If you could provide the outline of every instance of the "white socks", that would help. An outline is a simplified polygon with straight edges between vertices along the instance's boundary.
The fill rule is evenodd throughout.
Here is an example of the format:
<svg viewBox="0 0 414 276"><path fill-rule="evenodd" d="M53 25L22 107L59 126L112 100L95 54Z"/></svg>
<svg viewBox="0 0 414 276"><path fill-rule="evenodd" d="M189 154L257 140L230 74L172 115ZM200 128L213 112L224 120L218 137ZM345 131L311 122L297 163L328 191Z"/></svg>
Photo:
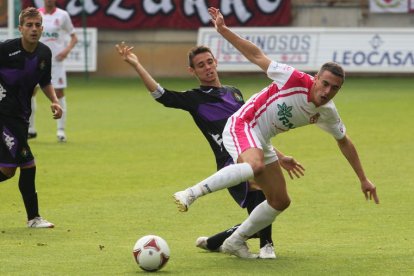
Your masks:
<svg viewBox="0 0 414 276"><path fill-rule="evenodd" d="M66 100L65 96L63 97L58 99L63 112L62 111L62 116L61 118L57 120L57 129L60 130L64 130L66 125L66 119L67 109Z"/></svg>
<svg viewBox="0 0 414 276"><path fill-rule="evenodd" d="M253 178L254 174L250 164L246 163L239 163L230 165L223 168L211 176L195 185L187 189L197 198L208 193L211 193L222 189L231 187L249 179Z"/></svg>
<svg viewBox="0 0 414 276"><path fill-rule="evenodd" d="M222 189L231 187L254 177L253 168L247 163L241 163L237 164L231 165L223 168L211 176L186 190L196 198L197 198L206 194L214 192ZM244 241L262 229L271 224L282 211L277 210L270 206L266 200L256 206L250 215L229 238Z"/></svg>
<svg viewBox="0 0 414 276"><path fill-rule="evenodd" d="M37 107L36 97L34 96L32 96L31 99L31 108L32 112L30 117L29 120L29 127L28 131L29 133L33 133L36 132L35 123L35 114Z"/></svg>
<svg viewBox="0 0 414 276"><path fill-rule="evenodd" d="M245 241L250 237L267 226L273 223L276 218L282 211L277 210L273 208L268 204L267 200L266 200L256 206L249 216L238 228L229 238L241 239Z"/></svg>

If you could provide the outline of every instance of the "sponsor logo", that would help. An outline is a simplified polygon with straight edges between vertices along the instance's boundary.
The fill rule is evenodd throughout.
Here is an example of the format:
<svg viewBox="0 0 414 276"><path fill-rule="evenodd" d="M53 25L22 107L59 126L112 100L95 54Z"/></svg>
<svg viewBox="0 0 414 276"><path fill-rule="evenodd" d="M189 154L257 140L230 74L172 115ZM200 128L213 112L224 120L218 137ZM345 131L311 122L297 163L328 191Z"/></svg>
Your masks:
<svg viewBox="0 0 414 276"><path fill-rule="evenodd" d="M375 0L376 4L379 6L383 8L394 8L402 5L403 4L401 0Z"/></svg>
<svg viewBox="0 0 414 276"><path fill-rule="evenodd" d="M17 51L10 53L9 52L9 57L14 56L20 53L21 51L22 50L17 50Z"/></svg>
<svg viewBox="0 0 414 276"><path fill-rule="evenodd" d="M0 83L0 101L7 96L6 95L7 90L5 89L4 88Z"/></svg>
<svg viewBox="0 0 414 276"><path fill-rule="evenodd" d="M285 102L281 105L277 104L278 112L277 114L278 116L279 121L281 121L283 125L289 129L291 129L295 128L294 124L290 122L289 118L292 118L292 114L291 112L293 108L293 106L287 106Z"/></svg>
<svg viewBox="0 0 414 276"><path fill-rule="evenodd" d="M346 66L372 66L376 67L387 66L394 66L403 67L414 66L414 51L410 50L399 49L385 50L381 50L381 46L385 44L386 42L379 34L375 34L368 42L372 49L373 50L357 50L335 51L333 54L333 61L334 61Z"/></svg>
<svg viewBox="0 0 414 276"><path fill-rule="evenodd" d="M42 38L46 39L55 40L53 39L58 39L59 37L59 33L55 32L43 32L42 34Z"/></svg>
<svg viewBox="0 0 414 276"><path fill-rule="evenodd" d="M12 150L15 145L15 138L9 135L4 131L3 132L3 139L5 143L9 150Z"/></svg>
<svg viewBox="0 0 414 276"><path fill-rule="evenodd" d="M214 134L210 133L210 134L213 139L221 149L222 152L223 150L223 140L221 135L219 134Z"/></svg>

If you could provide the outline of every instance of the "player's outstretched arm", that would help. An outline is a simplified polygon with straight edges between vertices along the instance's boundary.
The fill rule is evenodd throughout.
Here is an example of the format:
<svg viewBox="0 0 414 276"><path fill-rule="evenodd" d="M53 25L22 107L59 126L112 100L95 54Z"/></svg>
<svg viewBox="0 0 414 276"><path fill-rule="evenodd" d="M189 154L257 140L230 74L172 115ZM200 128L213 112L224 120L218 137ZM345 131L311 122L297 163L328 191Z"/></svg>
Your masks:
<svg viewBox="0 0 414 276"><path fill-rule="evenodd" d="M225 24L223 16L218 8L210 7L208 11L211 17L211 20L215 27L218 33L219 33L237 49L251 62L257 65L266 73L271 61L263 52L261 49L251 42L243 38L236 34L228 28Z"/></svg>
<svg viewBox="0 0 414 276"><path fill-rule="evenodd" d="M366 177L362 166L357 152L355 147L349 137L346 134L345 137L337 141L339 147L341 151L348 161L357 175L361 183L361 189L364 194L366 199L372 200L373 199L375 203L379 204L379 199L376 192L376 186Z"/></svg>
<svg viewBox="0 0 414 276"><path fill-rule="evenodd" d="M142 65L139 61L138 57L132 52L132 51L134 47L129 46L125 44L125 42L120 43L122 44L116 44L115 47L121 57L122 57L124 61L131 65L136 71L144 83L146 87L149 92L153 92L157 90L158 84Z"/></svg>

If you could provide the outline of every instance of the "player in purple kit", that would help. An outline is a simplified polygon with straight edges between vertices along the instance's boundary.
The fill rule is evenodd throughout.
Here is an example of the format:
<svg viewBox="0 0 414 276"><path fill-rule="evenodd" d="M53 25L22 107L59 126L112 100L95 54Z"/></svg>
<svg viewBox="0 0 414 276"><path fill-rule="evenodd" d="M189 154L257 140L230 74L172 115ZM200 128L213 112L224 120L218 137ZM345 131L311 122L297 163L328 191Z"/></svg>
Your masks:
<svg viewBox="0 0 414 276"><path fill-rule="evenodd" d="M344 81L345 74L341 66L332 62L325 63L314 77L299 71L292 67L269 59L256 45L232 32L225 24L223 16L217 8L209 8L209 12L216 30L251 62L259 66L273 81L270 85L251 97L235 114L230 117L223 131L223 142L225 147L234 160L235 164L225 167L206 179L187 189L174 194L176 202L182 210L186 210L197 198L221 189L228 188L243 181L254 179L266 195L266 200L257 206L250 215L222 245L222 251L243 258L256 258L257 256L249 252L246 241L250 236L273 222L279 214L289 207L290 199L287 192L286 183L281 170L277 154L270 142L271 138L279 134L301 126L314 124L329 133L335 138L342 153L346 158L358 177L362 191L367 199L374 199L375 203L379 203L375 185L366 177L355 147L346 132L345 126L339 116L332 99L339 91Z"/></svg>
<svg viewBox="0 0 414 276"><path fill-rule="evenodd" d="M144 68L139 61L136 55L131 52L133 48L123 44L116 45L119 55L136 70L148 90L155 99L167 107L177 108L189 112L198 127L208 141L216 159L217 169L220 169L232 163L232 159L224 148L222 141L222 132L227 119L244 104L241 92L236 88L222 85L217 74L217 62L209 48L202 46L196 47L190 50L188 56L189 65L188 70L200 81L200 87L182 92L169 90L159 85ZM265 199L261 190L254 190L246 181L228 190L238 204L250 213L255 207ZM197 246L210 251L218 251L223 242L238 227L236 226L211 237L199 237L196 242ZM271 234L271 224L259 232L261 253L260 258L275 258ZM292 158L278 153L284 167L291 177L303 175L303 167Z"/></svg>
<svg viewBox="0 0 414 276"><path fill-rule="evenodd" d="M45 94L51 102L51 108L54 120L60 118L62 114L62 110L60 106L51 82L51 51L47 46L39 42L42 31L42 17L37 9L30 7L21 12L19 18L19 30L22 38L12 39L0 43L0 129L1 133L0 146L0 182L13 177L18 167L20 167L19 187L27 213L27 226L34 228L51 228L55 226L41 217L39 213L37 193L35 187L35 179L36 167L33 155L27 142L28 132L28 122L31 112L31 99L34 87L39 84Z"/></svg>

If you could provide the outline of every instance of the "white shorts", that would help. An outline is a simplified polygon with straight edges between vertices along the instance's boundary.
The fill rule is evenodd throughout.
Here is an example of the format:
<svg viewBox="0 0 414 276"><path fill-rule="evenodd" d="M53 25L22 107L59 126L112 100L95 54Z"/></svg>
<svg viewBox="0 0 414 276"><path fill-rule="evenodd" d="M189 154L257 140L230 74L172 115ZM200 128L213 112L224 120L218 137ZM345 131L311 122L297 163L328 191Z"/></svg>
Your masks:
<svg viewBox="0 0 414 276"><path fill-rule="evenodd" d="M66 70L64 65L63 62L52 62L52 66L51 70L52 80L51 79L52 84L55 89L63 89L67 87L67 83Z"/></svg>
<svg viewBox="0 0 414 276"><path fill-rule="evenodd" d="M240 119L234 117L230 117L224 129L223 134L223 143L226 149L236 164L238 158L241 153L250 148L258 148L262 150L264 155L264 162L266 165L277 161L278 159L277 155L273 146L269 140L264 140L260 134L255 131L255 128L251 128L247 123Z"/></svg>

